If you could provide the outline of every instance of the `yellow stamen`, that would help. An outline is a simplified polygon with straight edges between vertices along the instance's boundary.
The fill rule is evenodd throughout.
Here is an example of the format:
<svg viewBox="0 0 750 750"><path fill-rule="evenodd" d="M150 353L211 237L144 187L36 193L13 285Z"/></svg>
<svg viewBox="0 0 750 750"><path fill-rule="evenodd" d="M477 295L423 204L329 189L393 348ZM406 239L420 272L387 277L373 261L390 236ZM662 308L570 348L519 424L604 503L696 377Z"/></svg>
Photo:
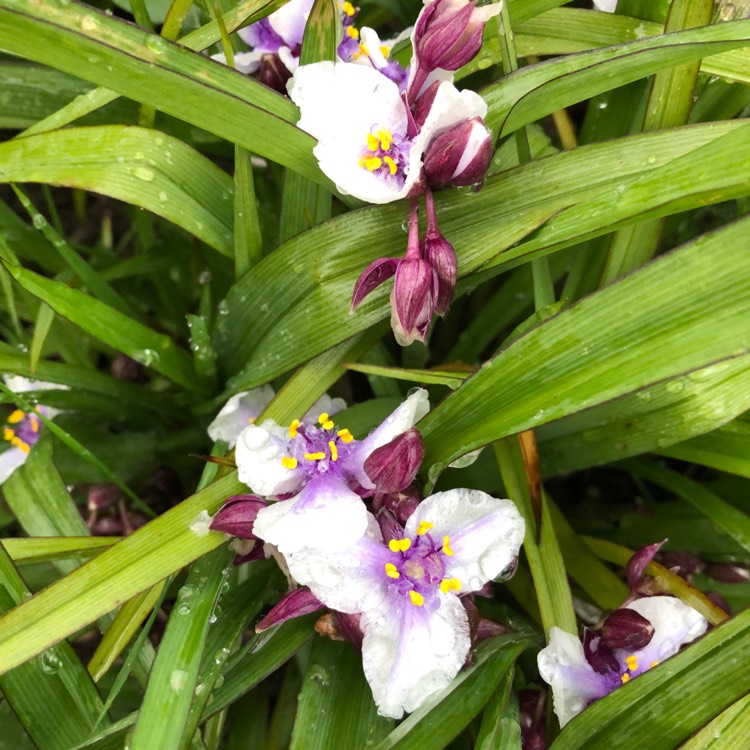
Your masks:
<svg viewBox="0 0 750 750"><path fill-rule="evenodd" d="M657 661L653 661L652 663L651 661L650 667L652 668L656 666L661 662Z"/></svg>
<svg viewBox="0 0 750 750"><path fill-rule="evenodd" d="M393 137L390 131L385 128L381 128L377 133L381 148L385 151L389 150L391 146L393 141Z"/></svg>
<svg viewBox="0 0 750 750"><path fill-rule="evenodd" d="M341 439L343 443L347 444L351 442L354 438L350 431L347 429L342 429L337 432L337 436Z"/></svg>
<svg viewBox="0 0 750 750"><path fill-rule="evenodd" d="M385 563L385 571L387 576L393 579L397 579L400 578L400 574L396 567L393 563Z"/></svg>
<svg viewBox="0 0 750 750"><path fill-rule="evenodd" d="M448 556L453 557L454 553L450 546L450 540L449 536L444 536L443 541L443 546L442 551Z"/></svg>
<svg viewBox="0 0 750 750"><path fill-rule="evenodd" d="M387 46L383 45L379 48L380 50L382 55L387 59L390 53L390 49Z"/></svg>
<svg viewBox="0 0 750 750"><path fill-rule="evenodd" d="M368 133L367 138L367 146L370 151L374 152L378 150L380 142L378 138L373 133Z"/></svg>
<svg viewBox="0 0 750 750"><path fill-rule="evenodd" d="M393 158L389 156L384 156L384 160L389 169L390 175L395 175L397 172L397 164Z"/></svg>
<svg viewBox="0 0 750 750"><path fill-rule="evenodd" d="M255 423L255 419L254 417L250 417L248 420L248 424L253 424Z"/></svg>
<svg viewBox="0 0 750 750"><path fill-rule="evenodd" d="M447 593L452 590L459 591L461 586L459 581L456 577L449 579L444 579L440 584L440 589L443 593Z"/></svg>
<svg viewBox="0 0 750 750"><path fill-rule="evenodd" d="M367 170L372 172L378 170L382 165L382 158L374 157L364 159L364 165Z"/></svg>
<svg viewBox="0 0 750 750"><path fill-rule="evenodd" d="M8 427L5 427L4 430L3 435L3 439L6 441L11 441L15 435L15 431Z"/></svg>
<svg viewBox="0 0 750 750"><path fill-rule="evenodd" d="M621 676L621 682L624 684L630 681L631 678L629 674L626 673Z"/></svg>
<svg viewBox="0 0 750 750"><path fill-rule="evenodd" d="M637 657L632 655L624 659L630 671L634 671L638 669L638 664Z"/></svg>
<svg viewBox="0 0 750 750"><path fill-rule="evenodd" d="M334 422L330 419L329 414L324 412L325 413L321 413L318 419L319 423L324 429L329 430L334 427Z"/></svg>
<svg viewBox="0 0 750 750"><path fill-rule="evenodd" d="M418 536L424 535L424 534L435 526L431 522L423 521L419 524L416 532Z"/></svg>
<svg viewBox="0 0 750 750"><path fill-rule="evenodd" d="M318 420L319 424L323 424L327 421L329 420L329 414L325 412L324 412L319 415Z"/></svg>
<svg viewBox="0 0 750 750"><path fill-rule="evenodd" d="M289 456L284 456L281 460L282 465L286 468L291 470L296 468L298 464L297 459Z"/></svg>
<svg viewBox="0 0 750 750"><path fill-rule="evenodd" d="M352 3L347 1L343 3L341 7L343 11L346 15L350 17L354 15L356 11Z"/></svg>
<svg viewBox="0 0 750 750"><path fill-rule="evenodd" d="M304 459L316 461L326 458L326 454L323 452L317 452L315 453L304 453Z"/></svg>
<svg viewBox="0 0 750 750"><path fill-rule="evenodd" d="M366 45L365 45L361 43L359 45L359 49L360 55L370 56L369 55L369 51Z"/></svg>
<svg viewBox="0 0 750 750"><path fill-rule="evenodd" d="M10 441L12 445L20 449L25 453L29 453L30 449L30 446L19 438L15 437Z"/></svg>
<svg viewBox="0 0 750 750"><path fill-rule="evenodd" d="M291 423L289 427L289 438L293 438L297 436L299 427L301 423L299 419L294 419Z"/></svg>
<svg viewBox="0 0 750 750"><path fill-rule="evenodd" d="M346 28L346 32L349 37L353 39L357 39L359 36L359 32L354 26L350 26Z"/></svg>
<svg viewBox="0 0 750 750"><path fill-rule="evenodd" d="M394 539L389 542L389 549L393 552L405 552L410 548L411 544L411 540L407 538L399 540Z"/></svg>
<svg viewBox="0 0 750 750"><path fill-rule="evenodd" d="M416 606L422 606L424 602L424 597L419 593L413 590L409 590L409 597L412 603Z"/></svg>
<svg viewBox="0 0 750 750"><path fill-rule="evenodd" d="M328 443L331 455L331 460L335 462L338 458L338 454L337 447L334 441L329 441L329 443Z"/></svg>
<svg viewBox="0 0 750 750"><path fill-rule="evenodd" d="M25 416L24 410L17 409L11 413L7 420L8 424L15 424L23 420Z"/></svg>
<svg viewBox="0 0 750 750"><path fill-rule="evenodd" d="M33 416L30 421L32 430L35 434L39 432L39 420L34 416Z"/></svg>

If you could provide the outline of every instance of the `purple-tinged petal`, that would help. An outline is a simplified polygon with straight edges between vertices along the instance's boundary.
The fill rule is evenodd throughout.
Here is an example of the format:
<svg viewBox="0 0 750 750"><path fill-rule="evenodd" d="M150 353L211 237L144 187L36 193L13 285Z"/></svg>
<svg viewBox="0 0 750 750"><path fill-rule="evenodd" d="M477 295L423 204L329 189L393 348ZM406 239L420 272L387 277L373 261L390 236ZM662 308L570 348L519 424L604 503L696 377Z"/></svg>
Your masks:
<svg viewBox="0 0 750 750"><path fill-rule="evenodd" d="M400 260L396 258L380 258L372 263L362 272L355 285L351 305L352 313L372 291L396 273Z"/></svg>
<svg viewBox="0 0 750 750"><path fill-rule="evenodd" d="M409 486L414 480L421 465L424 454L424 443L418 429L410 428L396 437L391 441L373 451L364 462L364 469L369 478L374 484L378 492L387 493L397 493Z"/></svg>
<svg viewBox="0 0 750 750"><path fill-rule="evenodd" d="M470 648L468 617L458 597L450 595L441 597L440 608L415 607L402 597L391 598L382 606L364 613L360 621L364 636L362 649L364 672L372 690L379 714L398 719L406 712L413 712L432 695L448 685L464 664Z"/></svg>
<svg viewBox="0 0 750 750"><path fill-rule="evenodd" d="M28 453L16 447L11 447L0 455L0 484L4 483L18 467L20 467L26 460Z"/></svg>
<svg viewBox="0 0 750 750"><path fill-rule="evenodd" d="M209 436L213 441L224 440L230 448L234 447L241 432L258 417L274 396L274 391L268 384L258 388L238 393L232 396L222 408L209 426L208 431Z"/></svg>
<svg viewBox="0 0 750 750"><path fill-rule="evenodd" d="M335 612L335 617L343 633L347 638L358 650L362 650L363 634L360 625L360 615L356 614L348 614L340 612Z"/></svg>
<svg viewBox="0 0 750 750"><path fill-rule="evenodd" d="M231 497L220 509L214 517L210 526L212 530L221 532L244 539L258 539L253 532L253 526L258 513L263 508L267 507L267 502L257 495L245 494Z"/></svg>
<svg viewBox="0 0 750 750"><path fill-rule="evenodd" d="M618 678L622 670L619 662L610 648L604 644L600 634L586 627L584 632L583 647L585 656L588 663L598 674L607 675L615 674Z"/></svg>
<svg viewBox="0 0 750 750"><path fill-rule="evenodd" d="M327 394L323 394L304 415L301 422L317 422L319 415L324 412L331 416L347 408L347 403L341 398L332 398Z"/></svg>
<svg viewBox="0 0 750 750"><path fill-rule="evenodd" d="M647 619L631 608L621 608L614 611L607 616L599 629L599 634L603 644L610 649L642 649L651 641L654 633L654 627Z"/></svg>
<svg viewBox="0 0 750 750"><path fill-rule="evenodd" d="M318 600L307 587L300 587L285 595L260 621L255 628L257 634L284 622L323 609L325 605Z"/></svg>
<svg viewBox="0 0 750 750"><path fill-rule="evenodd" d="M631 592L635 592L645 569L650 563L661 547L667 540L665 539L660 542L645 547L635 552L628 562L626 570L627 578Z"/></svg>

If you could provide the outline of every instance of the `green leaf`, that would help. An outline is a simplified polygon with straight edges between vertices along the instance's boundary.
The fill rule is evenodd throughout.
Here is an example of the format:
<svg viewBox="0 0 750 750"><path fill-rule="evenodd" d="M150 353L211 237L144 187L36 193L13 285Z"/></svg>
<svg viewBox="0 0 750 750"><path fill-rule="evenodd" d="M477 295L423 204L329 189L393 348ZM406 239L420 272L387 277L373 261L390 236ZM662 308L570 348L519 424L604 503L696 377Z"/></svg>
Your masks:
<svg viewBox="0 0 750 750"><path fill-rule="evenodd" d="M0 182L37 182L79 188L107 195L146 209L175 223L224 254L231 257L233 237L232 196L232 180L210 161L179 140L159 132L142 128L112 125L86 128L71 128L0 143L0 160L3 164ZM92 287L90 275L80 275L95 294L101 284ZM79 263L74 269L78 273L86 269Z"/></svg>
<svg viewBox="0 0 750 750"><path fill-rule="evenodd" d="M441 370L420 370L364 364L345 363L346 369L371 375L424 384L444 385L452 389L456 389L472 373L468 372Z"/></svg>
<svg viewBox="0 0 750 750"><path fill-rule="evenodd" d="M750 734L750 696L745 696L724 711L680 746L680 750L733 750L742 746Z"/></svg>
<svg viewBox="0 0 750 750"><path fill-rule="evenodd" d="M119 541L119 537L66 537L2 538L2 544L8 554L15 563L36 562L74 557L86 558L94 556Z"/></svg>

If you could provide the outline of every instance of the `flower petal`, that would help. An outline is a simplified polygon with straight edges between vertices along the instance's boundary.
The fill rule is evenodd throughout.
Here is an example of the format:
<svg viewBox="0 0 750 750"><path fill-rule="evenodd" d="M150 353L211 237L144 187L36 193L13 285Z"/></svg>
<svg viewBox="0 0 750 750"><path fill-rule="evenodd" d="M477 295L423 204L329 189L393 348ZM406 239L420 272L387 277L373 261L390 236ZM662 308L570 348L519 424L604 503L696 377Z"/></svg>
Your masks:
<svg viewBox="0 0 750 750"><path fill-rule="evenodd" d="M212 441L224 440L230 448L234 447L240 434L250 423L254 421L275 395L273 389L267 385L248 391L244 391L236 394L229 399L209 426L208 434Z"/></svg>
<svg viewBox="0 0 750 750"><path fill-rule="evenodd" d="M327 394L323 394L305 414L302 418L302 422L317 422L318 418L321 413L326 413L332 416L341 411L347 408L347 404L342 398L332 398Z"/></svg>
<svg viewBox="0 0 750 750"><path fill-rule="evenodd" d="M238 470L239 479L250 487L255 493L268 497L298 492L304 483L304 474L298 469L288 469L282 463L282 459L287 453L289 437L287 428L281 427L272 420L266 420L260 425L252 424L246 427L238 437L235 458Z"/></svg>
<svg viewBox="0 0 750 750"><path fill-rule="evenodd" d="M357 443L353 444L349 455L343 465L348 473L363 487L370 490L374 489L374 485L364 470L364 462L373 451L391 441L396 437L410 428L429 412L429 399L428 392L424 389L416 389L377 427L365 438Z"/></svg>
<svg viewBox="0 0 750 750"><path fill-rule="evenodd" d="M276 546L287 557L291 554L307 547L326 550L330 552L346 549L358 541L365 533L368 521L366 508L358 495L350 490L339 477L324 475L309 482L296 497L274 503L258 513L253 530L255 535ZM292 561L288 559L293 577L301 583L310 585L307 581L299 577L293 567Z"/></svg>
<svg viewBox="0 0 750 750"><path fill-rule="evenodd" d="M550 644L540 652L537 659L540 676L551 686L553 694L554 709L561 726L564 726L587 706L590 702L606 695L611 689L606 678L596 673L586 660L581 642L577 637L554 626L550 632Z"/></svg>
<svg viewBox="0 0 750 750"><path fill-rule="evenodd" d="M435 540L442 540L444 536L449 536L453 556L447 559L446 574L461 581L462 591L479 589L487 581L496 578L518 555L524 536L525 524L517 508L510 500L498 499L478 490L455 489L433 495L425 499L407 521L405 531L407 537L413 538L420 523L424 521L433 524L430 534Z"/></svg>
<svg viewBox="0 0 750 750"><path fill-rule="evenodd" d="M408 600L391 598L383 605L362 615L360 622L364 635L362 650L364 671L372 690L379 714L398 719L406 712L412 712L433 694L447 686L456 675L464 663L470 648L468 616L458 597L451 595L441 596L439 608L434 610L413 606Z"/></svg>
<svg viewBox="0 0 750 750"><path fill-rule="evenodd" d="M616 9L617 5L617 0L593 0L593 3L596 9L605 12L614 13Z"/></svg>
<svg viewBox="0 0 750 750"><path fill-rule="evenodd" d="M636 653L641 669L646 669L655 662L660 662L678 652L681 646L694 640L706 631L708 624L706 619L695 610L675 597L667 596L655 596L638 599L625 606L637 612L649 621L654 629L654 634L648 645ZM615 656L622 662L634 652L632 650L614 649Z"/></svg>
<svg viewBox="0 0 750 750"><path fill-rule="evenodd" d="M289 0L267 18L271 27L290 47L301 45L308 16L313 4L313 0Z"/></svg>
<svg viewBox="0 0 750 750"><path fill-rule="evenodd" d="M261 50L254 50L246 52L239 52L234 54L234 65L236 70L244 74L249 75L256 72L260 68L261 60L264 54L269 54ZM211 59L221 63L227 66L227 59L223 52L211 55Z"/></svg>
<svg viewBox="0 0 750 750"><path fill-rule="evenodd" d="M12 447L0 454L0 484L4 483L18 467L24 463L29 454L16 447Z"/></svg>

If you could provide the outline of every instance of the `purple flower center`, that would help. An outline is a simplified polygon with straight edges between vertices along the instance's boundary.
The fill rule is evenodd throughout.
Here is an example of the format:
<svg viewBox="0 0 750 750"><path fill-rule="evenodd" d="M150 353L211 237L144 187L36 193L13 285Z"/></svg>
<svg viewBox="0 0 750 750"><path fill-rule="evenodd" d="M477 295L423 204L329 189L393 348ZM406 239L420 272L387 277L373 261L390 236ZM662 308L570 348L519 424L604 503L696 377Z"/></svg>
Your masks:
<svg viewBox="0 0 750 750"><path fill-rule="evenodd" d="M9 415L5 428L3 436L5 441L27 453L39 438L41 428L43 424L39 418L38 414L42 413L42 407L37 407L37 411L27 414L20 410L16 410Z"/></svg>
<svg viewBox="0 0 750 750"><path fill-rule="evenodd" d="M303 424L300 420L294 420L289 427L288 453L282 459L282 464L288 469L302 469L310 478L331 472L340 473L341 462L348 456L354 438L348 429L338 429L327 413L323 413L319 416L318 425Z"/></svg>
<svg viewBox="0 0 750 750"><path fill-rule="evenodd" d="M429 532L433 525L428 522L422 522L417 530L416 539L392 539L388 546L393 555L391 561L385 564L384 569L391 590L409 599L414 606L425 606L436 609L439 605L438 592L460 591L460 582L454 578L446 578L446 568L447 558L453 556L449 536L444 536L442 545L436 544Z"/></svg>
<svg viewBox="0 0 750 750"><path fill-rule="evenodd" d="M404 185L405 178L405 171L408 164L408 157L411 146L411 142L397 134L395 136L388 128L374 125L366 139L366 145L361 152L358 164L361 168L376 174L379 178L400 188Z"/></svg>

